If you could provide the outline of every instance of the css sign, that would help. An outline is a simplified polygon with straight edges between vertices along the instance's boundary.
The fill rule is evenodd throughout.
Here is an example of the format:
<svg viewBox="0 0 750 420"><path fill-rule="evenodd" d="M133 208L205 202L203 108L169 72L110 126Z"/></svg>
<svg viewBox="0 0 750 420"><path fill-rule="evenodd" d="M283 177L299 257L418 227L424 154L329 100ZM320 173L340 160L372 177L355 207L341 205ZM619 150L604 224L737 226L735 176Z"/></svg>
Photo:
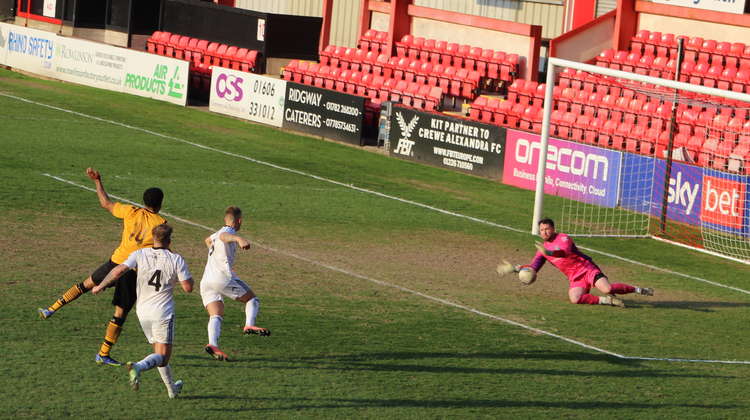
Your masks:
<svg viewBox="0 0 750 420"><path fill-rule="evenodd" d="M743 226L745 197L746 193L744 183L727 179L709 176L704 176L703 183L703 207L701 213L701 219L705 222L717 224L732 229L741 229Z"/></svg>
<svg viewBox="0 0 750 420"><path fill-rule="evenodd" d="M238 102L242 100L243 96L242 84L244 80L243 78L223 73L217 77L215 89L217 95L225 100L230 101Z"/></svg>

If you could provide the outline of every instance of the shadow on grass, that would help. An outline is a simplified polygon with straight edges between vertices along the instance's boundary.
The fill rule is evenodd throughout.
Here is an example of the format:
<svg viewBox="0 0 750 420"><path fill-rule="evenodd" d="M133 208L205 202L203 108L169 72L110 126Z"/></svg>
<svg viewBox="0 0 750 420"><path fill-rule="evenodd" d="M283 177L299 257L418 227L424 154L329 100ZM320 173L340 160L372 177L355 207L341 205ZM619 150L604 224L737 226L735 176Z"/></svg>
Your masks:
<svg viewBox="0 0 750 420"><path fill-rule="evenodd" d="M610 400L600 401L563 401L555 402L528 400L524 401L510 400L427 400L405 399L350 399L340 398L315 400L304 398L253 398L253 400L280 403L286 403L290 405L283 407L218 408L208 409L212 411L233 412L247 412L321 409L404 408L450 408L454 409L469 408L530 408L565 409L580 410L603 409L610 411L618 410L639 409L645 410L677 408L700 409L712 410L717 409L737 409L743 406L731 404L671 404L614 402Z"/></svg>
<svg viewBox="0 0 750 420"><path fill-rule="evenodd" d="M725 308L743 308L750 307L750 303L742 302L722 302L700 301L655 301L651 300L645 301L626 301L627 308L638 308L649 307L658 308L681 309L702 312L714 312L714 309Z"/></svg>
<svg viewBox="0 0 750 420"><path fill-rule="evenodd" d="M267 362L278 362L286 365L275 365L274 368L291 369L309 369L339 371L362 371L456 374L544 375L566 377L606 377L629 378L694 378L703 379L710 378L735 379L731 376L679 373L672 371L640 368L643 361L619 359L611 356L586 353L533 351L520 353L505 352L493 353L473 353L465 354L457 353L415 352L369 353L296 358L292 359L263 359ZM445 362L431 363L428 359L454 359L453 364L460 364L462 360L473 359L537 360L550 361L602 362L624 367L624 369L601 368L594 365L587 369L564 369L505 367L491 368L481 367L447 366ZM386 361L401 361L403 360L421 361L421 363L389 363Z"/></svg>

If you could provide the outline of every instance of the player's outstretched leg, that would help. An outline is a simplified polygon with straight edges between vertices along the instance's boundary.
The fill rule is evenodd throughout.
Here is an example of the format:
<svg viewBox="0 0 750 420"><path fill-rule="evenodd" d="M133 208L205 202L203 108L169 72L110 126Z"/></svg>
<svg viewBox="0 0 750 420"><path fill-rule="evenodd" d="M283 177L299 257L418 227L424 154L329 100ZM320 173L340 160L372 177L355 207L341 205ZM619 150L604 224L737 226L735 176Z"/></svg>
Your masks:
<svg viewBox="0 0 750 420"><path fill-rule="evenodd" d="M222 351L216 346L209 344L205 346L204 350L211 356L215 359L221 361L230 361L230 360L227 354Z"/></svg>
<svg viewBox="0 0 750 420"><path fill-rule="evenodd" d="M260 306L260 301L258 297L254 297L246 302L246 306L245 310L246 314L246 323L243 329L243 334L250 334L264 336L270 336L271 334L270 330L255 325L257 316L259 312Z"/></svg>
<svg viewBox="0 0 750 420"><path fill-rule="evenodd" d="M623 283L615 283L610 285L610 290L609 294L613 295L618 294L626 294L633 293L645 296L654 296L654 288L643 288Z"/></svg>
<svg viewBox="0 0 750 420"><path fill-rule="evenodd" d="M38 312L41 319L46 319L50 317L65 305L73 301L88 291L83 282L81 282L70 287L63 295L47 308L38 308Z"/></svg>

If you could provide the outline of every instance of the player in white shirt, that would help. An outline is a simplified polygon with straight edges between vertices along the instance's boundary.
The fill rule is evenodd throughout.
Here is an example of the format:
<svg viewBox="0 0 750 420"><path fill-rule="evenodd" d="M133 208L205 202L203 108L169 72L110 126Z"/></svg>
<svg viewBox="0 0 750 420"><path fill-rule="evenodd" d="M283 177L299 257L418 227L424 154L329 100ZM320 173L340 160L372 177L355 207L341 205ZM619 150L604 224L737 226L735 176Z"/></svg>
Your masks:
<svg viewBox="0 0 750 420"><path fill-rule="evenodd" d="M205 346L205 351L217 360L229 360L227 355L219 349L219 340L224 312L223 295L245 304L246 320L243 330L243 334L257 334L261 336L270 336L270 330L255 325L260 306L260 302L249 286L238 278L233 269L236 250L238 246L243 249L250 249L250 242L237 234L242 224L242 210L238 207L230 206L225 211L224 220L225 226L204 240L208 249L208 258L200 286L200 290L203 303L209 315L208 328L208 334L209 344Z"/></svg>
<svg viewBox="0 0 750 420"><path fill-rule="evenodd" d="M91 290L96 295L129 270L137 268L137 289L136 312L146 338L153 346L154 352L137 363L130 362L126 365L129 371L130 383L135 391L139 389L140 374L144 371L157 367L168 392L169 398L175 398L182 389L182 381L173 382L171 368L168 363L171 355L174 329L174 310L173 289L178 280L183 290L189 293L193 291L193 279L182 256L170 251L172 228L166 224L160 224L153 229L154 247L140 249L130 254L126 261L112 269L102 282Z"/></svg>

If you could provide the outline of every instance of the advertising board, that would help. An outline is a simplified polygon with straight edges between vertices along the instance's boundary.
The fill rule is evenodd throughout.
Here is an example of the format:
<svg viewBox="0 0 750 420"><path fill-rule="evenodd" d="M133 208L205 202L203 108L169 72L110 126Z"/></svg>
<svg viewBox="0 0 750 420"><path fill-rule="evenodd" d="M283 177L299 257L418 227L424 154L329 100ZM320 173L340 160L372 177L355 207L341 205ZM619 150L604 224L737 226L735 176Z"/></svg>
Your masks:
<svg viewBox="0 0 750 420"><path fill-rule="evenodd" d="M60 36L53 33L8 24L0 23L0 62L11 67L38 75L109 90L124 92L182 105L187 104L188 63L184 61L84 40Z"/></svg>
<svg viewBox="0 0 750 420"><path fill-rule="evenodd" d="M284 106L286 90L286 81L265 76L218 67L213 67L209 106L211 111L270 125L281 128L283 122Z"/></svg>
<svg viewBox="0 0 750 420"><path fill-rule="evenodd" d="M502 179L505 148L504 130L497 126L485 124L441 114L423 112L410 108L394 106L391 113L389 136L389 155L404 159L423 162L431 165L460 171L497 180Z"/></svg>
<svg viewBox="0 0 750 420"><path fill-rule="evenodd" d="M287 82L285 99L283 127L343 141L357 145L362 145L362 126L364 114L364 98L361 97L292 82Z"/></svg>
<svg viewBox="0 0 750 420"><path fill-rule="evenodd" d="M593 146L550 138L548 148L545 178L545 193L559 196L606 207L615 207L618 203L622 152L603 149ZM506 136L506 148L503 178L503 183L531 190L536 189L536 176L541 146L541 140L538 134L508 129Z"/></svg>

